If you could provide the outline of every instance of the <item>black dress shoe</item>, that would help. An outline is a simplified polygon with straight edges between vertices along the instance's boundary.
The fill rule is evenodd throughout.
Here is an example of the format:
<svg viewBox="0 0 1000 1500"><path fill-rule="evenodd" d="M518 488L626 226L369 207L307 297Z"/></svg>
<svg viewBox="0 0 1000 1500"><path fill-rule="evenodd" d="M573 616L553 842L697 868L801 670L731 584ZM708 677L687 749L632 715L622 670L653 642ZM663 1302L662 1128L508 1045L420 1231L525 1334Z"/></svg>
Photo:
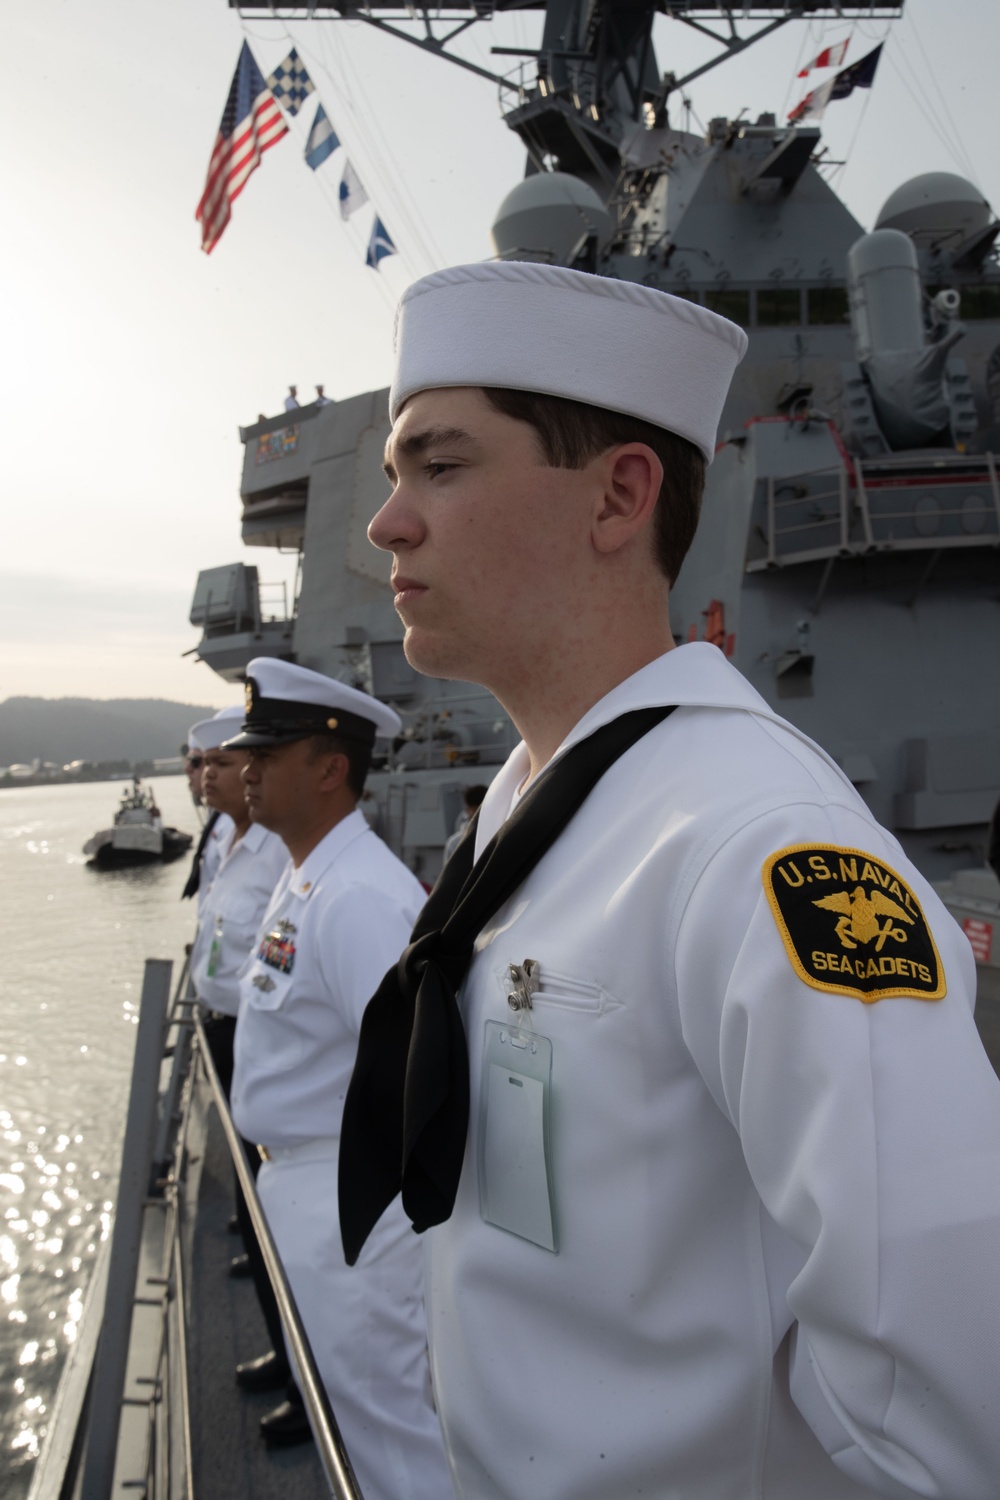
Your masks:
<svg viewBox="0 0 1000 1500"><path fill-rule="evenodd" d="M264 1391L278 1389L285 1385L290 1373L289 1365L283 1353L272 1350L253 1360L239 1364L236 1368L236 1381L243 1389L251 1391Z"/></svg>
<svg viewBox="0 0 1000 1500"><path fill-rule="evenodd" d="M251 1277L251 1269L248 1254L244 1254L233 1257L228 1268L227 1274L234 1279L241 1279Z"/></svg>
<svg viewBox="0 0 1000 1500"><path fill-rule="evenodd" d="M265 1442L269 1446L291 1446L311 1439L312 1434L304 1406L287 1400L260 1419L260 1429Z"/></svg>

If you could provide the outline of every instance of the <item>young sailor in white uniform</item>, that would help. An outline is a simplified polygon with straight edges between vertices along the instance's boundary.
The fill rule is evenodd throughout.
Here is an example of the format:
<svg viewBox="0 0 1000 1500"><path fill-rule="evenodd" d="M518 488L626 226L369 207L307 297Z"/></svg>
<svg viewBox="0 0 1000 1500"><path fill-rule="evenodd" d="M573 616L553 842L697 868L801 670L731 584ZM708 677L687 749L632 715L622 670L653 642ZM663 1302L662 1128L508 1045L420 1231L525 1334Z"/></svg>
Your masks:
<svg viewBox="0 0 1000 1500"><path fill-rule="evenodd" d="M225 819L212 874L208 878L205 864L199 891L200 921L191 961L192 980L200 1000L210 1010L229 1019L234 1030L239 1007L239 975L247 962L262 918L275 887L289 860L289 853L279 836L250 821L241 774L247 760L247 752L224 747L224 741L234 736L244 715L238 705L192 727L203 754L202 795L205 805Z"/></svg>
<svg viewBox="0 0 1000 1500"><path fill-rule="evenodd" d="M289 852L278 835L250 821L241 774L249 753L222 745L237 731L244 712L237 705L193 727L203 756L201 792L206 805L225 819L229 827L214 878L199 885L200 922L191 960L191 980L205 1011L202 1024L222 1088L228 1097L232 1081L234 1044L239 1006L239 975L248 963L260 923L275 887L289 861ZM280 1316L238 1178L235 1183L236 1214L247 1255L233 1264L252 1276L272 1347L269 1353L237 1367L237 1381L253 1389L279 1388L288 1378ZM261 1430L269 1441L271 1430L264 1417Z"/></svg>
<svg viewBox="0 0 1000 1500"><path fill-rule="evenodd" d="M694 530L699 481L744 334L701 308L646 288L549 267L505 263L454 268L417 282L400 305L387 467L394 493L370 526L371 540L394 553L394 585L409 661L424 672L485 684L507 707L524 738L489 789L474 832L475 875L467 842L452 856L417 928L420 941L385 980L367 1011L341 1139L342 1229L351 1258L396 1186L428 1241L428 1316L435 1387L457 1490L468 1500L844 1500L865 1495L993 1500L1000 1491L1000 1090L972 1022L975 972L969 945L928 885L830 758L775 713L711 644L672 645L666 595ZM579 768L626 725L632 740L588 793ZM415 1006L412 1036L390 1057L385 1041L402 1005ZM388 1185L360 1219L349 1208L374 1179ZM468 1069L448 1072L442 1035L456 1056L463 1021ZM381 1156L372 1132L396 1114L403 1125ZM462 983L462 923L471 960Z"/></svg>
<svg viewBox="0 0 1000 1500"><path fill-rule="evenodd" d="M452 1490L430 1391L423 1298L422 1249L400 1209L386 1215L368 1246L358 1272L347 1270L341 1249L336 1196L337 1158L341 1111L354 1059L362 1012L375 984L405 944L425 894L418 881L375 835L355 805L363 789L376 734L392 736L402 727L396 714L376 699L307 669L263 657L249 663L245 729L231 744L250 749L250 763L244 774L251 817L283 837L293 858L267 909L253 961L243 977L232 1096L234 1118L243 1135L261 1144L259 1193L336 1417L366 1500L449 1500Z"/></svg>
<svg viewBox="0 0 1000 1500"><path fill-rule="evenodd" d="M191 870L181 898L197 896L197 911L200 922L204 900L221 861L223 849L233 832L233 822L229 814L217 808L210 808L192 859ZM216 720L226 721L241 713L239 705L220 710L212 719L201 721L189 729L185 766L192 797L198 807L206 805L202 785L204 766L204 748L200 741L198 731ZM214 733L209 733L209 738L214 740Z"/></svg>

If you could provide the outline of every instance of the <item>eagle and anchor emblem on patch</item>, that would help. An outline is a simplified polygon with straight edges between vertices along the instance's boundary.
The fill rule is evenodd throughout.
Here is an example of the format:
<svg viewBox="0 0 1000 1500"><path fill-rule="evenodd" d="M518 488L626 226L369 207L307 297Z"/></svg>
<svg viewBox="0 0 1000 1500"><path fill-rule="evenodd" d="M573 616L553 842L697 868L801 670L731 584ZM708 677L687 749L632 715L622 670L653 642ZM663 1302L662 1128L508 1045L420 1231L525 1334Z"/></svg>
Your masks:
<svg viewBox="0 0 1000 1500"><path fill-rule="evenodd" d="M863 850L826 845L801 844L785 847L769 857L762 870L765 892L793 969L812 988L853 996L868 1004L889 996L939 1000L946 988L941 962L923 912L911 888L894 869Z"/></svg>

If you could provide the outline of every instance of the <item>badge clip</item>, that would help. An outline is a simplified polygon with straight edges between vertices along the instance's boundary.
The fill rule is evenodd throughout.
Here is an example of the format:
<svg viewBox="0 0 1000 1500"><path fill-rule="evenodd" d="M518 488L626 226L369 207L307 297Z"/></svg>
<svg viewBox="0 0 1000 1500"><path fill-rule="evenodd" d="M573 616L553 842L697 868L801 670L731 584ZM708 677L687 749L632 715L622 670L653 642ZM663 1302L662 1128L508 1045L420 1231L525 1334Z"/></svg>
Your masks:
<svg viewBox="0 0 1000 1500"><path fill-rule="evenodd" d="M522 964L511 963L508 968L508 977L513 985L512 991L508 992L507 999L509 1008L515 1012L532 1009L532 996L538 992L540 986L538 961L531 959L525 959Z"/></svg>

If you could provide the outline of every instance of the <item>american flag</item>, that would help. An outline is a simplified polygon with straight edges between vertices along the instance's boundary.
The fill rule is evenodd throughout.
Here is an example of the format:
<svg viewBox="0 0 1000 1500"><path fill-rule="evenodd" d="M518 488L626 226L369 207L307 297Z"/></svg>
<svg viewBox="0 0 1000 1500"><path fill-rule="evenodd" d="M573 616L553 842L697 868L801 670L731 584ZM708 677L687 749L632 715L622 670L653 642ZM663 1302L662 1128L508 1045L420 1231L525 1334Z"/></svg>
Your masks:
<svg viewBox="0 0 1000 1500"><path fill-rule="evenodd" d="M250 176L260 163L263 152L275 144L288 130L276 101L267 86L248 45L244 41L210 162L206 184L196 212L196 220L202 224L202 250L210 254L220 238L230 218L232 202L238 197Z"/></svg>

